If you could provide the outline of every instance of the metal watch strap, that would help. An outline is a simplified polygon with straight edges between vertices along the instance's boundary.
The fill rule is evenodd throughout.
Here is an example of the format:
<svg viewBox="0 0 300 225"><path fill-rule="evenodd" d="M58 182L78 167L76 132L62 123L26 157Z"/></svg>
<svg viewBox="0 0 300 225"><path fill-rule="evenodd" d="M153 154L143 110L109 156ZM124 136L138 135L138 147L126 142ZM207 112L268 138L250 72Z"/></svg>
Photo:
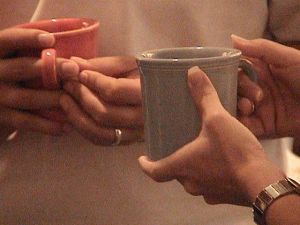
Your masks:
<svg viewBox="0 0 300 225"><path fill-rule="evenodd" d="M290 178L286 178L285 180L282 180L270 185L267 187L261 192L260 192L255 201L253 204L253 209L254 221L259 225L266 225L265 218L265 213L269 206L277 199L285 195L292 193L296 193L300 194L300 185L295 181Z"/></svg>

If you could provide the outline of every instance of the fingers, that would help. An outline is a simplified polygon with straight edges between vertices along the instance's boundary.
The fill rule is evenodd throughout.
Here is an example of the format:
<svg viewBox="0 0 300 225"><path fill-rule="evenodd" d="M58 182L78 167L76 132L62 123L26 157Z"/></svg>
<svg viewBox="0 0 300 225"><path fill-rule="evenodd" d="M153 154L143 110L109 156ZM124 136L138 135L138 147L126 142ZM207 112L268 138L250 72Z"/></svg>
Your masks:
<svg viewBox="0 0 300 225"><path fill-rule="evenodd" d="M71 97L67 95L63 95L61 99L61 103L63 110L64 110L69 121L79 133L80 133L86 138L95 144L110 145L114 143L116 138L115 129L101 126L97 125L88 115L81 110L81 109ZM125 143L138 140L142 133L142 128L135 128L137 129L131 128L119 128L122 132L121 143Z"/></svg>
<svg viewBox="0 0 300 225"><path fill-rule="evenodd" d="M98 97L85 86L77 82L67 82L64 88L79 104L86 113L93 118L97 124L104 126L115 127L115 128L126 127L143 127L143 115L141 106L121 105L110 104L106 102L102 99Z"/></svg>
<svg viewBox="0 0 300 225"><path fill-rule="evenodd" d="M65 125L63 124L52 121L47 120L35 115L28 112L23 111L19 111L7 108L0 108L0 122L1 126L6 127L12 127L19 130L28 130L32 131L39 132L50 135L62 135L65 131Z"/></svg>
<svg viewBox="0 0 300 225"><path fill-rule="evenodd" d="M43 64L41 59L32 57L21 57L17 58L13 58L0 60L0 81L9 82L16 82L33 80L37 78L41 77ZM78 77L79 72L79 68L77 64L70 60L59 58L57 58L56 63L57 72L59 77L63 76L62 75L70 77Z"/></svg>
<svg viewBox="0 0 300 225"><path fill-rule="evenodd" d="M24 81L33 79L41 76L41 73L42 61L37 58L28 57L25 57L21 58L15 58L3 60L0 61L0 81Z"/></svg>
<svg viewBox="0 0 300 225"><path fill-rule="evenodd" d="M239 121L245 125L255 136L267 138L265 137L274 137L275 133L276 119L274 116L275 114L273 105L274 105L272 97L270 92L268 89L264 88L264 93L265 97L262 101L260 105L257 106L254 113L249 117L244 115L240 115L239 117Z"/></svg>
<svg viewBox="0 0 300 225"><path fill-rule="evenodd" d="M219 110L223 110L223 108L221 104L216 91L206 74L197 67L192 67L188 72L188 83L190 90L190 92L198 109L199 112L201 112L203 117L211 115L213 115Z"/></svg>
<svg viewBox="0 0 300 225"><path fill-rule="evenodd" d="M140 80L136 79L120 78L118 79L111 77L92 71L84 71L80 73L79 81L92 90L96 93L103 99L107 102L111 102L115 104L123 104L141 105L142 98L141 95L141 91Z"/></svg>
<svg viewBox="0 0 300 225"><path fill-rule="evenodd" d="M235 35L232 35L233 46L238 49L242 51L243 55L250 57L258 58L264 61L269 64L273 64L279 66L287 66L300 63L300 51L268 40L263 39L247 40L242 38Z"/></svg>
<svg viewBox="0 0 300 225"><path fill-rule="evenodd" d="M247 98L242 97L240 98L239 99L237 105L238 106L239 114L242 116L249 116L254 112L255 108L254 103Z"/></svg>
<svg viewBox="0 0 300 225"><path fill-rule="evenodd" d="M91 70L99 72L109 76L118 77L124 77L124 75L128 72L136 69L137 67L136 61L135 57L129 56L117 56L113 57L103 57L95 58L88 60L83 59L78 57L71 57L71 59L75 61L79 66L81 71L84 70Z"/></svg>
<svg viewBox="0 0 300 225"><path fill-rule="evenodd" d="M48 33L44 31L33 29L10 28L4 30L0 32L0 57L2 58L6 56L8 54L17 50L24 49L37 49L50 47L54 45L55 41L53 34Z"/></svg>
<svg viewBox="0 0 300 225"><path fill-rule="evenodd" d="M0 83L0 93L4 93L0 95L0 105L16 109L28 110L41 109L46 109L59 107L59 100L61 96L62 92L58 91L37 90L31 89L19 88L15 86L5 85L4 83Z"/></svg>
<svg viewBox="0 0 300 225"><path fill-rule="evenodd" d="M63 81L68 81L72 80L74 81L78 81L79 71L79 66L74 61L62 58L57 58L56 61L56 65L57 75L60 81L65 82Z"/></svg>
<svg viewBox="0 0 300 225"><path fill-rule="evenodd" d="M146 174L154 180L158 182L164 182L172 180L176 178L174 172L173 167L174 169L174 162L172 162L167 158L154 162L150 160L147 156L141 156L138 160L141 168L145 173Z"/></svg>
<svg viewBox="0 0 300 225"><path fill-rule="evenodd" d="M239 72L238 85L238 95L242 97L248 98L248 99L256 104L260 104L259 103L263 98L263 92L260 86L256 83L250 80L250 79L247 75L242 72Z"/></svg>

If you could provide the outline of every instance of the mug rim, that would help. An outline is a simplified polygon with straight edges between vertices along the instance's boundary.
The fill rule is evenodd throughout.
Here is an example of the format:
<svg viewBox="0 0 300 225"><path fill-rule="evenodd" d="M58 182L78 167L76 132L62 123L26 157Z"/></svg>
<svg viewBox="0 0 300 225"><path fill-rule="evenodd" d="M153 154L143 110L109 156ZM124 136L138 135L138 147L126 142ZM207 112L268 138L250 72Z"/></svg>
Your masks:
<svg viewBox="0 0 300 225"><path fill-rule="evenodd" d="M240 50L233 48L221 47L199 46L197 47L184 47L168 48L154 49L145 51L137 55L137 60L138 64L143 65L164 65L162 64L169 65L177 66L196 63L215 63L216 61L224 63L233 63L240 58L241 54L242 54ZM193 50L200 51L204 49L207 50L216 51L216 50L230 53L225 55L220 55L209 57L194 57L177 59L177 58L173 59L169 58L153 58L154 55L158 53L176 52L183 51L188 51Z"/></svg>
<svg viewBox="0 0 300 225"><path fill-rule="evenodd" d="M38 20L26 23L20 24L15 27L20 28L29 28L42 30L50 33L54 35L55 37L68 36L74 34L74 33L83 32L85 33L98 28L100 23L96 20L91 18L77 17L71 17L61 18L57 17L59 18L46 19L42 20ZM45 24L54 22L58 22L75 21L73 20L78 20L83 22L87 21L89 25L87 27L83 27L75 29L57 32L50 32L46 30L45 30L41 27L40 29L38 26L42 26ZM33 27L36 26L38 27Z"/></svg>

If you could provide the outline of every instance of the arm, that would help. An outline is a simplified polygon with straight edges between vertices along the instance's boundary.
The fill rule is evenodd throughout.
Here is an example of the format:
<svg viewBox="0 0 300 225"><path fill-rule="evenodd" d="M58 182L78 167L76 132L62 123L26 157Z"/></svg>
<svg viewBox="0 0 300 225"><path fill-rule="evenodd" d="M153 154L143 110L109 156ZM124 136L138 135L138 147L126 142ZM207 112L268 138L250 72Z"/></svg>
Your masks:
<svg viewBox="0 0 300 225"><path fill-rule="evenodd" d="M269 185L285 178L283 172L266 157L259 142L248 129L241 124L224 109L221 104L214 88L206 75L197 68L191 68L188 74L188 81L192 96L197 107L202 124L202 128L198 137L193 141L184 146L171 155L165 158L155 162L151 161L145 156L139 157L139 162L144 172L153 179L159 182L163 182L177 179L184 187L187 192L193 195L202 195L208 204L213 204L226 203L240 205L251 206L257 196L263 188ZM279 209L279 202L271 207L268 212L268 217L269 225L276 225L278 221L283 221L291 214L290 210L283 210L276 214ZM297 215L288 219L291 224L299 224L300 219ZM297 199L284 197L288 203L293 202L293 204L298 205ZM284 202L281 204L288 204Z"/></svg>
<svg viewBox="0 0 300 225"><path fill-rule="evenodd" d="M266 214L266 220L268 225L292 225L299 224L300 222L300 196L296 194L292 194L283 197L275 201L269 208Z"/></svg>

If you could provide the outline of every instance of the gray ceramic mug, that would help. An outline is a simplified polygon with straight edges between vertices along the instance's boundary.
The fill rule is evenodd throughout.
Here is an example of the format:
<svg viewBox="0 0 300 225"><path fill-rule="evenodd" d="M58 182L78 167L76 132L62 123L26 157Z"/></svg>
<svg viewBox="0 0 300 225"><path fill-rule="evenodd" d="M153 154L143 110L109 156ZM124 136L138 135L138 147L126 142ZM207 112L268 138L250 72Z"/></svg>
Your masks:
<svg viewBox="0 0 300 225"><path fill-rule="evenodd" d="M178 48L160 49L147 51L137 56L137 61L141 76L141 82L143 101L145 124L145 141L147 145L147 155L153 160L157 160L169 155L182 146L196 138L200 131L200 123L198 113L189 92L187 81L187 70L193 66L198 66L206 73L216 89L220 99L225 109L234 116L236 115L237 99L237 90L238 68L242 67L251 79L256 81L256 75L247 61L241 59L241 53L238 49L211 47L187 47L183 48Z"/></svg>

